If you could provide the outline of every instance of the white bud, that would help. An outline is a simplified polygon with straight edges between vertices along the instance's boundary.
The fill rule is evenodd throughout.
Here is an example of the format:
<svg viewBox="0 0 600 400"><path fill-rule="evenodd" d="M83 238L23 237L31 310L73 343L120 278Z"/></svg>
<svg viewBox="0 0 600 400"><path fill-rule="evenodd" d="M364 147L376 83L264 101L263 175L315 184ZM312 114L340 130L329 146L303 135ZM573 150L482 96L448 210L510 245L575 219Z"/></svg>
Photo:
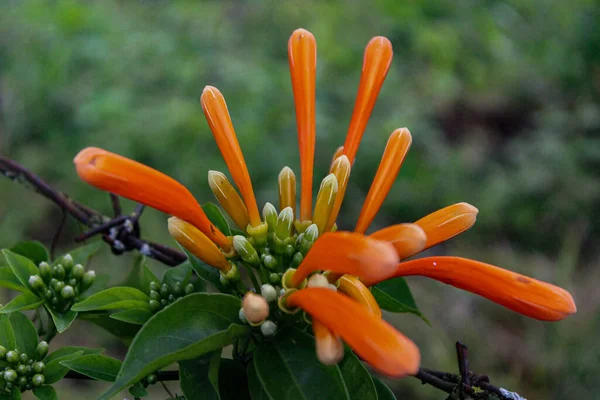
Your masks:
<svg viewBox="0 0 600 400"><path fill-rule="evenodd" d="M277 297L277 292L275 288L270 284L263 284L261 287L261 294L266 300L268 303L275 301Z"/></svg>
<svg viewBox="0 0 600 400"><path fill-rule="evenodd" d="M307 283L307 287L328 287L329 283L329 282L325 276L321 274L314 274L309 278Z"/></svg>
<svg viewBox="0 0 600 400"><path fill-rule="evenodd" d="M273 322L269 320L267 320L261 325L260 330L261 328L261 333L266 337L270 337L274 336L277 332L277 325Z"/></svg>

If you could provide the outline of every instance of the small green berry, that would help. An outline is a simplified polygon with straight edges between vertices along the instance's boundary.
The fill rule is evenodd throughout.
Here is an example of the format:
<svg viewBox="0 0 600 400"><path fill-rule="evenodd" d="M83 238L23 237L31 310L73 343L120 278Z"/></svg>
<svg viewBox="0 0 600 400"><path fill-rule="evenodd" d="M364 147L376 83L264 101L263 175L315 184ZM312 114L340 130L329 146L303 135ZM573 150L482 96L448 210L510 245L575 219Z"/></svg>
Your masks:
<svg viewBox="0 0 600 400"><path fill-rule="evenodd" d="M32 390L33 387L32 387L31 383L27 383L27 385L25 387L26 390Z"/></svg>
<svg viewBox="0 0 600 400"><path fill-rule="evenodd" d="M11 383L16 381L18 377L17 372L12 369L8 368L9 369L5 369L3 374L4 380Z"/></svg>
<svg viewBox="0 0 600 400"><path fill-rule="evenodd" d="M152 311L156 311L160 309L161 307L161 303L158 301L153 299L149 301L149 306Z"/></svg>
<svg viewBox="0 0 600 400"><path fill-rule="evenodd" d="M33 369L32 365L27 365L26 368L26 375L29 376L33 375L34 372ZM32 360L31 360L29 361L34 361Z"/></svg>
<svg viewBox="0 0 600 400"><path fill-rule="evenodd" d="M11 350L6 353L6 361L11 364L17 364L19 361L19 353L16 351Z"/></svg>
<svg viewBox="0 0 600 400"><path fill-rule="evenodd" d="M45 368L45 364L41 361L37 361L33 366L33 371L40 374L43 373L43 372Z"/></svg>
<svg viewBox="0 0 600 400"><path fill-rule="evenodd" d="M66 273L64 268L60 263L52 268L52 273L53 277L61 281L65 279Z"/></svg>
<svg viewBox="0 0 600 400"><path fill-rule="evenodd" d="M269 278L270 283L273 285L279 285L281 282L281 276L277 273L270 273Z"/></svg>
<svg viewBox="0 0 600 400"><path fill-rule="evenodd" d="M85 271L84 267L80 264L76 264L73 268L71 272L71 277L77 280L81 280L83 278Z"/></svg>
<svg viewBox="0 0 600 400"><path fill-rule="evenodd" d="M147 384L152 385L156 383L157 381L157 376L155 374L151 374L146 377Z"/></svg>
<svg viewBox="0 0 600 400"><path fill-rule="evenodd" d="M161 297L159 293L157 291L153 290L151 290L149 295L150 299L158 301L160 301Z"/></svg>
<svg viewBox="0 0 600 400"><path fill-rule="evenodd" d="M186 285L184 291L185 295L188 295L194 292L195 290L194 284L190 283Z"/></svg>
<svg viewBox="0 0 600 400"><path fill-rule="evenodd" d="M35 356L37 360L41 360L45 358L48 353L49 347L48 343L45 341L40 341L36 349Z"/></svg>
<svg viewBox="0 0 600 400"><path fill-rule="evenodd" d="M21 376L26 375L27 373L27 365L25 364L21 364L21 363L17 365L16 370L17 374Z"/></svg>
<svg viewBox="0 0 600 400"><path fill-rule="evenodd" d="M75 292L72 286L68 285L66 285L61 291L61 297L66 300L69 300L75 297Z"/></svg>
<svg viewBox="0 0 600 400"><path fill-rule="evenodd" d="M37 387L43 385L45 381L45 379L44 375L40 374L37 374L32 377L32 383L34 387Z"/></svg>
<svg viewBox="0 0 600 400"><path fill-rule="evenodd" d="M262 334L266 337L270 337L274 336L277 332L277 325L273 322L269 320L267 320L261 325L260 329Z"/></svg>

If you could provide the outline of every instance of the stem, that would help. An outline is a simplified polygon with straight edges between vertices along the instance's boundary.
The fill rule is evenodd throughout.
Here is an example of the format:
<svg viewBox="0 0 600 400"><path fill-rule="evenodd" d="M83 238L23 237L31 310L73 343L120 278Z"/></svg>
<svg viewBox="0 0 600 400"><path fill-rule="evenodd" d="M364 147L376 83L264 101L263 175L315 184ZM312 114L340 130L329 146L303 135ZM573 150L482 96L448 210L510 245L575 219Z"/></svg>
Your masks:
<svg viewBox="0 0 600 400"><path fill-rule="evenodd" d="M167 387L164 382L165 381L160 381L160 383L168 395L172 398L174 397L173 395Z"/></svg>
<svg viewBox="0 0 600 400"><path fill-rule="evenodd" d="M242 265L246 271L251 280L255 290L256 290L257 294L259 292L260 284L259 284L253 271L253 268L249 267L245 262L241 262Z"/></svg>

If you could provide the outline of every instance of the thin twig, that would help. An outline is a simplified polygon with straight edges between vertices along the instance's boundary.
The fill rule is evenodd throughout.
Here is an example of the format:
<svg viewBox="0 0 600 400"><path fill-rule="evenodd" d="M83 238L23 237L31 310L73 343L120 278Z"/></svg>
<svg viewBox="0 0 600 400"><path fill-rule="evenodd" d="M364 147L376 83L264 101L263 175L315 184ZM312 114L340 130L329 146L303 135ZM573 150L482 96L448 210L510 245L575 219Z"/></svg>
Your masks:
<svg viewBox="0 0 600 400"><path fill-rule="evenodd" d="M164 381L175 381L179 380L179 371L159 371L154 374L157 376L157 381L163 382ZM69 371L64 377L68 379L83 380L95 380L95 379L77 372L75 371Z"/></svg>
<svg viewBox="0 0 600 400"><path fill-rule="evenodd" d="M109 194L113 211L113 214L115 218L120 216L122 215L122 211L119 198L118 196L112 193Z"/></svg>
<svg viewBox="0 0 600 400"><path fill-rule="evenodd" d="M173 395L168 388L164 382L165 381L160 381L160 383L169 396L172 398L174 397Z"/></svg>
<svg viewBox="0 0 600 400"><path fill-rule="evenodd" d="M53 237L50 248L50 258L54 261L55 249L66 222L67 216L65 209L61 209L62 213L61 220L57 229Z"/></svg>

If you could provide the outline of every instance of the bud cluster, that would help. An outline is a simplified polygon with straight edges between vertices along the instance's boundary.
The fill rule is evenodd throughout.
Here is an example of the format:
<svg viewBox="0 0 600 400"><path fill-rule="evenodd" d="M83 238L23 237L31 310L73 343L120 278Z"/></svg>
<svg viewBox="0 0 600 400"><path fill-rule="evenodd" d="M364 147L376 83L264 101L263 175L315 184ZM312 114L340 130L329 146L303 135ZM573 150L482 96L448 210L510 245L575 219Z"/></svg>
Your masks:
<svg viewBox="0 0 600 400"><path fill-rule="evenodd" d="M42 360L46 357L49 347L48 343L41 341L36 348L35 355L32 357L24 353L20 353L18 349L8 350L4 347L0 345L0 361L8 365L0 371L1 378L0 382L3 382L3 386L0 386L0 397L2 397L2 393L10 393L16 386L21 391L30 390L36 387L43 385L45 381L44 375L45 365Z"/></svg>
<svg viewBox="0 0 600 400"><path fill-rule="evenodd" d="M261 295L251 292L246 293L242 302L242 307L239 312L239 317L241 321L255 327L260 326L261 333L266 337L271 337L276 335L277 331L277 323L267 319L269 317L271 305L275 305L277 298L277 291L271 284L263 284L261 287Z"/></svg>
<svg viewBox="0 0 600 400"><path fill-rule="evenodd" d="M166 283L161 284L155 281L152 281L149 286L149 305L152 311L156 312L164 308L170 304L181 298L194 292L196 287L191 283L186 284L184 287L181 282L177 282L173 285L169 285Z"/></svg>
<svg viewBox="0 0 600 400"><path fill-rule="evenodd" d="M40 274L29 276L29 285L37 295L45 299L50 306L55 310L59 312L65 312L75 303L79 295L86 291L93 283L95 279L95 272L90 270L86 272L84 267L80 264L74 264L72 257L68 254L62 258L61 262L52 266L46 262L41 262L38 267Z"/></svg>

